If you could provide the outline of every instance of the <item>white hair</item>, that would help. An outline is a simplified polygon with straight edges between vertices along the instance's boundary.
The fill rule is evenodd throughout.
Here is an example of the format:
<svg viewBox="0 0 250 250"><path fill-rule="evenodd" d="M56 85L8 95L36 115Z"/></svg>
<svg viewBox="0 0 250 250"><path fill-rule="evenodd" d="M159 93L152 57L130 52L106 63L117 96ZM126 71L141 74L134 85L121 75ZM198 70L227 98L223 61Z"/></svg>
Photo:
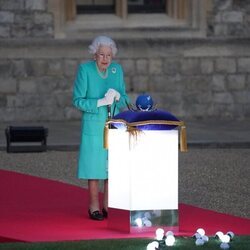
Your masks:
<svg viewBox="0 0 250 250"><path fill-rule="evenodd" d="M115 56L118 50L117 49L115 42L110 38L106 36L99 36L94 39L89 47L89 53L92 54L96 54L100 46L109 46L111 48L113 56Z"/></svg>

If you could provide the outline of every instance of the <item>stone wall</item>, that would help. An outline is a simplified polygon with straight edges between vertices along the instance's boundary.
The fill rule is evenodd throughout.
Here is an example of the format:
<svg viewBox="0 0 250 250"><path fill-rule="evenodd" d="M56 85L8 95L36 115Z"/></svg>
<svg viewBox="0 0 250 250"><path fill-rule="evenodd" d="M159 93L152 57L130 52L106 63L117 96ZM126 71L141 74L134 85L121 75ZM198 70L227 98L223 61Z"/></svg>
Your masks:
<svg viewBox="0 0 250 250"><path fill-rule="evenodd" d="M213 8L208 17L208 24L207 37L203 39L139 39L133 39L129 37L125 39L116 39L119 49L118 60L124 68L128 91L132 101L142 92L150 93L153 97L159 108L166 109L181 118L186 119L246 119L250 117L250 4L249 0L214 0ZM78 63L89 59L87 48L90 42L89 40L65 39L60 40L54 39L53 16L48 12L48 0L0 0L0 115L1 121L31 121L70 120L80 118L80 113L73 108L71 103L73 82Z"/></svg>
<svg viewBox="0 0 250 250"><path fill-rule="evenodd" d="M250 37L250 0L213 0L213 8L211 12L208 17L208 36L219 37Z"/></svg>
<svg viewBox="0 0 250 250"><path fill-rule="evenodd" d="M48 9L48 0L0 0L0 39L17 38L35 38L39 37L48 38L54 37L54 18L52 13ZM215 37L250 37L250 4L249 0L213 0L212 9L208 14L207 21L208 24L207 35Z"/></svg>
<svg viewBox="0 0 250 250"><path fill-rule="evenodd" d="M153 40L117 40L119 52L116 60L123 65L126 77L127 89L133 102L137 95L144 92L150 93L153 97L159 108L167 110L179 117L185 119L242 119L249 118L250 112L250 41L246 39L233 39L229 40L215 39L191 40ZM71 120L80 118L80 113L72 107L72 90L75 73L79 63L90 58L87 52L87 47L91 41L59 41L43 41L16 43L0 42L0 116L3 121Z"/></svg>
<svg viewBox="0 0 250 250"><path fill-rule="evenodd" d="M48 12L47 0L0 0L0 39L13 38L28 38L26 37L34 38L41 37L45 38L49 38L54 36L53 22L53 18L52 14Z"/></svg>

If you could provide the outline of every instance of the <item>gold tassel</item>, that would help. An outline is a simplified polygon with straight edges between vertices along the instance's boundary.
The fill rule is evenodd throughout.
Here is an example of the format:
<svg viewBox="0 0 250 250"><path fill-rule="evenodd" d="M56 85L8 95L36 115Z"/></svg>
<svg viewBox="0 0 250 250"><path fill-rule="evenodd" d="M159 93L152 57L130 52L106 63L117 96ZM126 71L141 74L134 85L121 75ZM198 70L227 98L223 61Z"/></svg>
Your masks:
<svg viewBox="0 0 250 250"><path fill-rule="evenodd" d="M181 126L180 135L180 150L181 152L185 152L189 151L187 149L187 139L186 130L186 126L184 125Z"/></svg>
<svg viewBox="0 0 250 250"><path fill-rule="evenodd" d="M103 138L104 142L103 140L104 144L105 145L103 145L105 149L108 149L108 138L109 128L107 123L106 122L104 129L104 140Z"/></svg>

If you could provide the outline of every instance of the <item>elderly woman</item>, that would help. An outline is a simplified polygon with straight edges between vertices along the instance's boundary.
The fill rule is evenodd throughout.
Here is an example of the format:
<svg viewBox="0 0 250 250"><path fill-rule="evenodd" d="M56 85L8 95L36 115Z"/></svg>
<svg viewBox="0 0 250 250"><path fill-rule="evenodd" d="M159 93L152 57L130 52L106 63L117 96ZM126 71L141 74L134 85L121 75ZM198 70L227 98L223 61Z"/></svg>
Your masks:
<svg viewBox="0 0 250 250"><path fill-rule="evenodd" d="M88 180L89 200L89 208L88 213L91 219L98 220L102 220L108 216L107 207L108 209L108 164L107 151L103 146L103 137L104 127L111 109L112 114L118 113L120 109L125 107L129 100L126 92L122 67L118 63L111 61L118 51L115 43L111 38L104 36L97 36L89 47L89 51L93 56L94 59L80 65L76 77L73 92L73 105L82 112L82 127L81 140L78 164L78 178ZM104 192L101 211L99 201L99 181L104 179Z"/></svg>

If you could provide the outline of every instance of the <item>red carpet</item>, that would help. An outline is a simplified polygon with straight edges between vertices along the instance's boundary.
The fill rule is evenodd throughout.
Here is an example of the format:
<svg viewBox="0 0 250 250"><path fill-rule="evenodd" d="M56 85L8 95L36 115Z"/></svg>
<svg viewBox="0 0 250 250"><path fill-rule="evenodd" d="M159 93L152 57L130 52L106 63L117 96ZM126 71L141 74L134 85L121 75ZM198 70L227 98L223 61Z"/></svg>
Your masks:
<svg viewBox="0 0 250 250"><path fill-rule="evenodd" d="M154 237L154 233L147 233L131 234L109 230L107 227L107 221L98 222L89 219L87 215L87 194L86 190L72 185L8 171L0 170L0 242L20 241L25 242L59 241L74 240L97 239L125 238ZM250 220L224 214L183 204L180 204L179 210L180 224L178 235L193 235L198 227L203 227L206 231L207 235L213 235L219 230L224 232L231 231L238 235L250 235Z"/></svg>

